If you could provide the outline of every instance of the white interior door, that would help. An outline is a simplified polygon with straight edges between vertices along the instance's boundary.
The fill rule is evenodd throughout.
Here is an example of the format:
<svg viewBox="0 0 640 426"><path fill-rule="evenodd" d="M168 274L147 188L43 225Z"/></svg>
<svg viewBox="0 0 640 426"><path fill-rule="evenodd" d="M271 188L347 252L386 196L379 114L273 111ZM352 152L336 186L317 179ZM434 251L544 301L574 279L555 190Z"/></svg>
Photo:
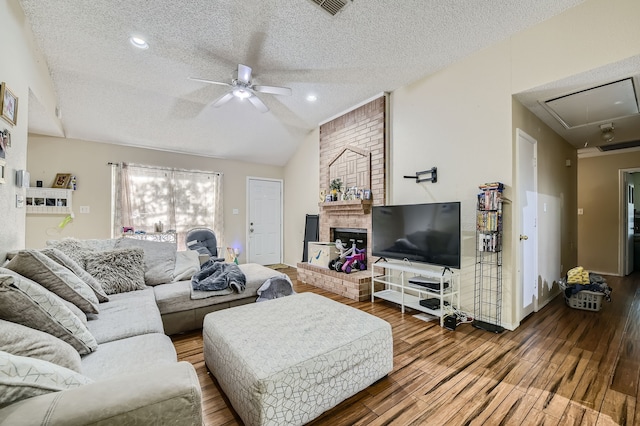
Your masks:
<svg viewBox="0 0 640 426"><path fill-rule="evenodd" d="M625 173L626 195L626 234L627 248L625 262L625 275L628 275L632 273L634 269L634 209L634 184L631 180L631 173Z"/></svg>
<svg viewBox="0 0 640 426"><path fill-rule="evenodd" d="M538 210L537 179L537 141L521 130L517 129L516 149L517 153L517 207L515 211L519 216L519 221L518 272L520 284L521 301L519 320L538 310L538 251L537 232Z"/></svg>
<svg viewBox="0 0 640 426"><path fill-rule="evenodd" d="M282 181L253 178L248 178L248 262L266 265L281 263L282 255Z"/></svg>

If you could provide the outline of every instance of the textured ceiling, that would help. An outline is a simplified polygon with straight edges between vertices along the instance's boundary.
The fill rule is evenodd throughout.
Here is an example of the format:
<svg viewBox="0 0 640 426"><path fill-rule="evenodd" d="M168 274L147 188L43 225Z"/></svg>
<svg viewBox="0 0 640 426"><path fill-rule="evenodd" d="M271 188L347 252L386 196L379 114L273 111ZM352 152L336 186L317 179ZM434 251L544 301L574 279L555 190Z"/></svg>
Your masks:
<svg viewBox="0 0 640 426"><path fill-rule="evenodd" d="M356 0L334 17L309 0L195 0L190 2L134 0L87 1L73 0L20 0L38 43L48 63L62 115L63 133L67 137L278 165L284 165L306 134L320 123L380 93L393 90L443 68L457 60L576 5L583 0L495 0L489 1L443 0ZM253 67L254 84L292 87L292 97L259 94L271 111L261 114L248 102L235 99L217 109L207 105L226 92L226 87L191 81L188 76L229 82L239 62ZM34 132L59 135L59 129L40 111L30 112L29 127ZM144 36L151 46L146 50L135 49L127 40L133 34ZM310 93L319 98L314 104L305 100Z"/></svg>

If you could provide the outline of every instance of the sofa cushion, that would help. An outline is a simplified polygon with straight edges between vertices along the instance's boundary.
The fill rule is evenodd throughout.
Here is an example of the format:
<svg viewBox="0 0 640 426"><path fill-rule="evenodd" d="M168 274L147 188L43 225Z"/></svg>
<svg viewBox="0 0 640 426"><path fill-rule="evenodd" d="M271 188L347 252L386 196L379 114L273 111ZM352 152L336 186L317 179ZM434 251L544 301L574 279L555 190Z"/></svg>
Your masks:
<svg viewBox="0 0 640 426"><path fill-rule="evenodd" d="M9 321L20 324L46 332L65 341L75 348L81 355L94 351L97 347L97 342L83 323L64 304L61 298L41 286L26 278L14 275L16 273L7 274L3 273L6 269L0 267L0 318Z"/></svg>
<svg viewBox="0 0 640 426"><path fill-rule="evenodd" d="M143 249L144 253L144 257L145 271L144 275L145 279L145 284L151 286L171 282L173 279L173 273L176 261L176 243L141 240L130 238L122 238L116 243L116 248L123 248L138 247Z"/></svg>
<svg viewBox="0 0 640 426"><path fill-rule="evenodd" d="M251 263L239 265L240 269L246 276L246 283L245 290L241 293L235 293L201 299L191 299L191 281L183 281L154 287L156 301L161 314L173 313L231 301L244 298L257 298L257 291L264 282L271 277L284 275L275 270L256 264Z"/></svg>
<svg viewBox="0 0 640 426"><path fill-rule="evenodd" d="M106 294L113 294L138 290L145 288L144 275L144 254L142 248L129 248L125 249L116 249L108 251L94 252L90 256L86 258L85 269L94 277L99 281Z"/></svg>
<svg viewBox="0 0 640 426"><path fill-rule="evenodd" d="M70 270L56 262L37 250L27 249L19 252L12 260L7 263L6 268L14 271L21 275L34 281L51 291L60 297L78 306L83 312L92 313L98 313L98 300L93 290Z"/></svg>
<svg viewBox="0 0 640 426"><path fill-rule="evenodd" d="M109 299L99 282L74 260L61 251L55 248L45 248L40 251L59 264L70 270L84 282L91 287L99 302L107 302Z"/></svg>
<svg viewBox="0 0 640 426"><path fill-rule="evenodd" d="M77 372L81 372L80 354L69 344L47 333L19 324L13 323L8 321L0 320L0 350L15 355L20 356L31 357L50 362Z"/></svg>
<svg viewBox="0 0 640 426"><path fill-rule="evenodd" d="M115 375L136 373L157 365L174 364L177 360L176 351L169 337L160 333L150 333L108 342L101 344L99 350L95 352L82 357L82 373L96 381L109 378Z"/></svg>
<svg viewBox="0 0 640 426"><path fill-rule="evenodd" d="M147 289L111 295L109 302L101 304L101 313L97 316L89 315L88 328L99 344L138 335L150 333L164 333L161 317L154 296L152 287L145 288Z"/></svg>
<svg viewBox="0 0 640 426"><path fill-rule="evenodd" d="M0 398L0 407L28 398L49 393L78 387L94 381L75 371L60 366L50 362L35 358L14 355L0 350Z"/></svg>

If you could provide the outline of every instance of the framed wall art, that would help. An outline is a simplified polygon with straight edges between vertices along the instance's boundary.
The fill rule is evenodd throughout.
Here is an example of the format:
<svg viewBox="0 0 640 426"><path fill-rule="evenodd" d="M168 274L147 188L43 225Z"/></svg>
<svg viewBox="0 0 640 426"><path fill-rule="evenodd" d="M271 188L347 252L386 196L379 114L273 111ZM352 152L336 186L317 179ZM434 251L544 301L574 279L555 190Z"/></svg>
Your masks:
<svg viewBox="0 0 640 426"><path fill-rule="evenodd" d="M13 125L17 125L18 99L8 87L7 87L5 81L0 84L0 116L8 122Z"/></svg>
<svg viewBox="0 0 640 426"><path fill-rule="evenodd" d="M69 173L57 173L56 176L52 185L52 188L61 188L66 189L68 186L71 179L71 174Z"/></svg>

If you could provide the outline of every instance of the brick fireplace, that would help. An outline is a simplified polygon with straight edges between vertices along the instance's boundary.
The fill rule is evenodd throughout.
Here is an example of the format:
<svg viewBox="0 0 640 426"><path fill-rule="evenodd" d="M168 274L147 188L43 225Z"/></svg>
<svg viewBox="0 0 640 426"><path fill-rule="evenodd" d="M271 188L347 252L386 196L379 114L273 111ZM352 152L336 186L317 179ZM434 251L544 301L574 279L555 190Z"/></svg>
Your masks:
<svg viewBox="0 0 640 426"><path fill-rule="evenodd" d="M374 100L320 126L320 193L328 193L329 183L334 179L342 179L344 192L350 188L355 191L368 190L371 195L369 199L359 198L320 203L319 235L322 242L334 241L332 230L336 228L363 229L367 234L367 258L371 261L371 205L385 205L386 161L386 95ZM304 263L298 263L298 280L325 289L355 300L367 300L370 296L370 271L353 272L349 274L333 271Z"/></svg>

